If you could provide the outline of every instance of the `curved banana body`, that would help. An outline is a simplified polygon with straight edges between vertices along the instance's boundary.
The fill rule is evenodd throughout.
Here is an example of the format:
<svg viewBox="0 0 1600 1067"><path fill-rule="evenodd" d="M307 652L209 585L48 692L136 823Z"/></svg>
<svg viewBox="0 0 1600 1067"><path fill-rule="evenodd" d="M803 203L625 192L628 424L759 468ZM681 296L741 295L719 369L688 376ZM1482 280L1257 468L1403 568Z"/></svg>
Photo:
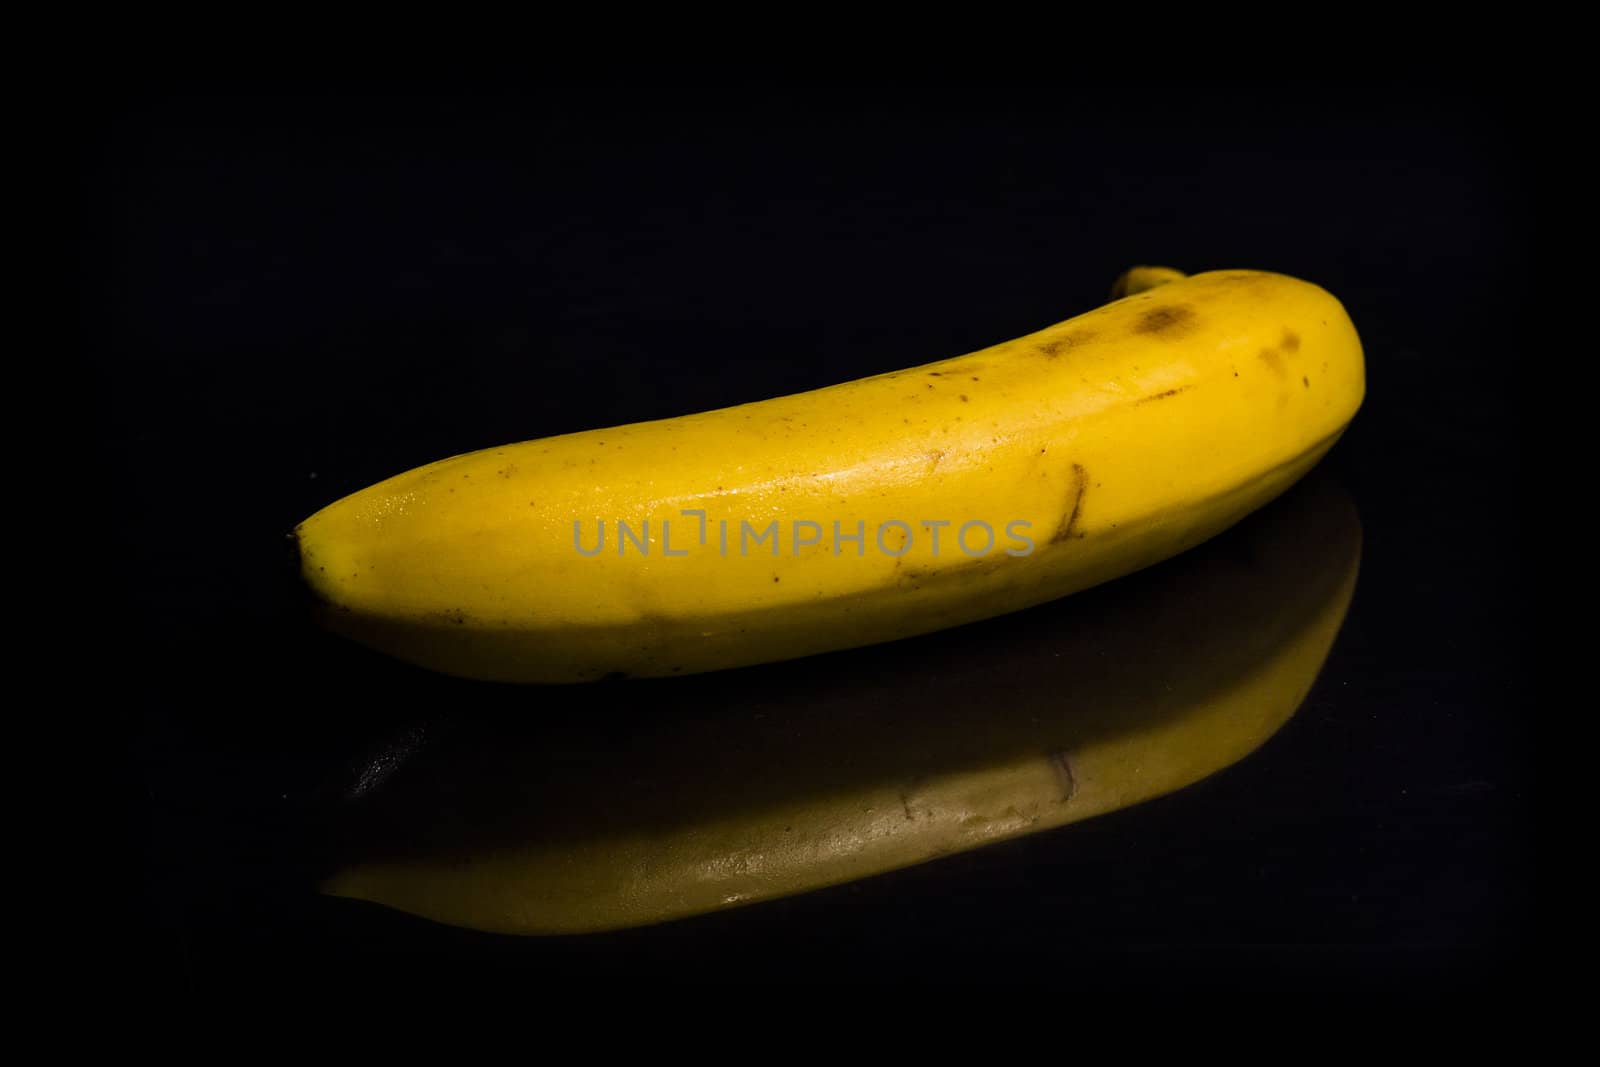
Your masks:
<svg viewBox="0 0 1600 1067"><path fill-rule="evenodd" d="M1245 757L1285 723L1308 694L1344 618L1360 563L1360 525L1346 495L1308 485L1209 546L1116 586L959 631L838 655L824 672L792 663L635 686L636 710L597 711L581 689L539 693L541 716L497 715L465 723L408 758L379 757L393 776L348 809L340 865L324 892L376 902L452 925L519 934L577 933L659 922L829 886L1088 818L1179 789Z"/></svg>
<svg viewBox="0 0 1600 1067"><path fill-rule="evenodd" d="M1157 273L1127 288L1153 285L1072 320L972 354L801 394L683 417L553 437L449 458L386 480L319 511L295 530L305 575L335 629L393 655L454 675L503 681L549 683L696 673L893 640L1022 609L1146 567L1211 537L1280 493L1320 459L1354 416L1365 391L1361 342L1340 303L1321 288L1279 274L1231 270L1172 280Z"/></svg>

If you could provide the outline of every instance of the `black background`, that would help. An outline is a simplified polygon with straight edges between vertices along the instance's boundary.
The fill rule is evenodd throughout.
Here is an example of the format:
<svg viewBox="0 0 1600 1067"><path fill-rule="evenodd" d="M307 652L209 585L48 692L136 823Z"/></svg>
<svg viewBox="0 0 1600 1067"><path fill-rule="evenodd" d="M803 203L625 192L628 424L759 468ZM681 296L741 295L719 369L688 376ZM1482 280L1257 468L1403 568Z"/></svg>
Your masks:
<svg viewBox="0 0 1600 1067"><path fill-rule="evenodd" d="M1521 383L1514 377L1531 219L1521 135L1495 96L1439 78L1428 83L1026 87L569 85L451 92L407 86L131 85L95 106L82 142L83 324L109 512L123 517L118 721L126 725L124 827L143 956L181 990L278 980L436 983L550 974L716 980L1039 981L1106 988L1271 986L1434 990L1506 982L1533 929L1518 487ZM1324 470L1354 494L1366 533L1362 577L1345 629L1309 702L1255 757L1184 793L1081 824L835 890L625 934L529 941L469 933L310 893L320 813L349 761L399 723L472 699L478 691L391 666L309 629L284 578L283 533L326 502L401 470L469 449L789 393L976 349L1092 308L1129 264L1273 269L1317 282L1344 300L1367 346L1369 399Z"/></svg>

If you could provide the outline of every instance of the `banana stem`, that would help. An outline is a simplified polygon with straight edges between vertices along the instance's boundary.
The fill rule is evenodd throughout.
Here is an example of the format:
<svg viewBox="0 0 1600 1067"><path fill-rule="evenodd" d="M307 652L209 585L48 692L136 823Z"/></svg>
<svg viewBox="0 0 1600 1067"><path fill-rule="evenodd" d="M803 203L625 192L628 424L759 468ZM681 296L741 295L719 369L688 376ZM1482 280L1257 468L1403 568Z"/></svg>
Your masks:
<svg viewBox="0 0 1600 1067"><path fill-rule="evenodd" d="M1187 277L1184 273L1173 268L1157 266L1135 266L1120 276L1112 286L1111 296L1113 300L1136 294Z"/></svg>

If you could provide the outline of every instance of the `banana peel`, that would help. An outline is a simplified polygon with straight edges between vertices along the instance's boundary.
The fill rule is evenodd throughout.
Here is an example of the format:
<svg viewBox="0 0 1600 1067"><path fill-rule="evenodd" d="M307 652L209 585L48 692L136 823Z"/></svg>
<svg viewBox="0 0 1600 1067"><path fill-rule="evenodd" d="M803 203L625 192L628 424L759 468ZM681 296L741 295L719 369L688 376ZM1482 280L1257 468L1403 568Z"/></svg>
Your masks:
<svg viewBox="0 0 1600 1067"><path fill-rule="evenodd" d="M332 630L412 663L461 677L523 683L565 683L696 674L896 640L1028 608L1147 567L1213 537L1294 484L1332 447L1359 408L1366 387L1361 343L1341 304L1320 287L1281 274L1236 270L1184 276L1169 268L1130 270L1111 303L1067 321L972 354L805 393L683 417L546 438L445 459L383 481L323 508L294 530L300 572Z"/></svg>

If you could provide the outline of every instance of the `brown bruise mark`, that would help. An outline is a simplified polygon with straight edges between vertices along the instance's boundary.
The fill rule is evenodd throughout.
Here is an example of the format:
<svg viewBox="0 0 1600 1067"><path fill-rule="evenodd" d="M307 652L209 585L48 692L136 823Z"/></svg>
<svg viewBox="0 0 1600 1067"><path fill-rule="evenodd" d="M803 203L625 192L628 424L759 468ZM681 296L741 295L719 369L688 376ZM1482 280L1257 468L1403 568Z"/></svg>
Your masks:
<svg viewBox="0 0 1600 1067"><path fill-rule="evenodd" d="M1072 484L1069 490L1062 518L1049 543L1055 544L1077 537L1082 537L1083 533L1077 529L1082 500L1087 486L1087 475L1083 465L1072 463Z"/></svg>
<svg viewBox="0 0 1600 1067"><path fill-rule="evenodd" d="M1056 751L1049 756L1049 761L1061 787L1062 794L1058 802L1064 804L1070 802L1076 794L1078 787L1068 754L1064 751Z"/></svg>
<svg viewBox="0 0 1600 1067"><path fill-rule="evenodd" d="M1144 397L1134 403L1141 404L1164 399L1177 395L1187 390L1190 386L1182 386Z"/></svg>
<svg viewBox="0 0 1600 1067"><path fill-rule="evenodd" d="M997 550L983 556L964 558L961 562L945 566L908 566L901 569L897 568L899 581L906 583L915 583L926 580L987 573L998 569L1012 558L1002 550Z"/></svg>
<svg viewBox="0 0 1600 1067"><path fill-rule="evenodd" d="M1274 348L1263 348L1259 354L1259 358L1276 374L1282 377L1285 373L1285 369L1282 356Z"/></svg>
<svg viewBox="0 0 1600 1067"><path fill-rule="evenodd" d="M1038 344L1036 349L1048 358L1056 358L1072 348L1089 342L1096 336L1094 331L1080 328L1071 331L1061 336Z"/></svg>
<svg viewBox="0 0 1600 1067"><path fill-rule="evenodd" d="M1133 328L1135 333L1171 338L1180 337L1192 331L1197 323L1194 311L1187 304L1157 306L1141 313Z"/></svg>
<svg viewBox="0 0 1600 1067"><path fill-rule="evenodd" d="M1303 376L1302 379L1303 386L1307 389L1310 389L1309 376Z"/></svg>
<svg viewBox="0 0 1600 1067"><path fill-rule="evenodd" d="M924 454L928 460L928 466L925 472L925 476L933 473L944 457L944 452L941 450L932 450Z"/></svg>
<svg viewBox="0 0 1600 1067"><path fill-rule="evenodd" d="M1283 336L1279 343L1279 347L1287 353L1293 353L1299 350L1301 342L1300 336L1292 330L1285 327Z"/></svg>

